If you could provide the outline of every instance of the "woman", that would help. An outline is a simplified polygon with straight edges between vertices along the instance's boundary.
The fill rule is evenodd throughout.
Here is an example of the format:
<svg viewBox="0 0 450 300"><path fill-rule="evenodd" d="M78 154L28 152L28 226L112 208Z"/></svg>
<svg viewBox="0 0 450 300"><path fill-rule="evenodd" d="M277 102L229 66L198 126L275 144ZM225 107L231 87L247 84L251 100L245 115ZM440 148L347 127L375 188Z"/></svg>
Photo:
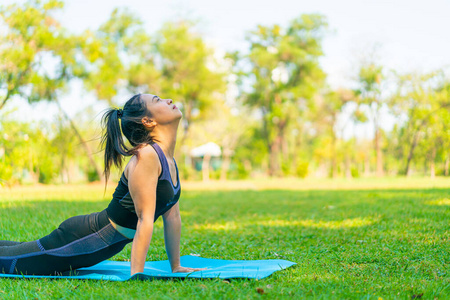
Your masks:
<svg viewBox="0 0 450 300"><path fill-rule="evenodd" d="M35 241L27 242L0 241L0 272L14 274L58 275L62 272L94 265L113 256L121 251L127 243L132 242L131 261L131 275L143 271L146 257L153 232L153 224L159 216L163 216L165 245L172 272L192 272L206 268L188 268L180 266L180 253L179 249L181 226L178 201L181 191L177 166L174 157L177 129L183 113L173 104L171 99L163 99L151 94L137 94L127 101L123 109L110 109L102 116L102 124L105 130L101 142L102 146L106 143L104 160L106 183L108 179L112 162L121 169L123 156L132 156L124 170L113 195L113 199L104 211L72 217L61 223L59 227L48 235ZM121 130L133 147L129 149L124 145Z"/></svg>

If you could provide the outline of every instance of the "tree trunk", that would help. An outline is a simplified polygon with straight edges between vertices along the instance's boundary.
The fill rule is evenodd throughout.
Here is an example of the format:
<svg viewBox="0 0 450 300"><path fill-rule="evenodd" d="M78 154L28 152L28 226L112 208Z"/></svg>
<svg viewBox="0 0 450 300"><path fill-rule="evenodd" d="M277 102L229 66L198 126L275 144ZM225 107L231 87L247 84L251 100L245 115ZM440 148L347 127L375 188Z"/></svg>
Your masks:
<svg viewBox="0 0 450 300"><path fill-rule="evenodd" d="M68 167L66 168L67 172L67 181L70 185L72 181L71 178L72 180L72 174L73 176L72 171L73 169L72 160L69 160Z"/></svg>
<svg viewBox="0 0 450 300"><path fill-rule="evenodd" d="M2 101L2 103L0 105L0 110L4 107L6 103L9 99L11 95L12 91L11 89L8 89L6 94Z"/></svg>
<svg viewBox="0 0 450 300"><path fill-rule="evenodd" d="M331 162L331 174L332 178L337 178L338 176L338 171L337 162L336 158L333 158Z"/></svg>
<svg viewBox="0 0 450 300"><path fill-rule="evenodd" d="M202 169L202 176L203 181L209 181L209 162L211 159L211 154L207 153L203 156Z"/></svg>
<svg viewBox="0 0 450 300"><path fill-rule="evenodd" d="M101 169L99 168L94 159L90 148L88 144L89 143L86 143L76 127L73 121L62 108L61 105L57 99L56 102L60 110L64 115L69 122L76 135L80 141L82 145L83 146L91 164L95 169L97 174L100 179L101 183L105 181L105 178L102 173L103 173Z"/></svg>
<svg viewBox="0 0 450 300"><path fill-rule="evenodd" d="M435 177L435 165L436 151L436 147L433 147L431 156L430 167L430 175L431 179L434 179Z"/></svg>
<svg viewBox="0 0 450 300"><path fill-rule="evenodd" d="M276 136L275 141L271 144L270 151L269 170L269 175L272 176L279 176L279 168L280 170L279 163L279 159L278 159L280 144L280 140L279 136Z"/></svg>
<svg viewBox="0 0 450 300"><path fill-rule="evenodd" d="M375 135L375 140L376 160L376 165L377 169L376 170L377 177L380 177L384 175L383 164L381 147L379 130L378 126L376 126Z"/></svg>
<svg viewBox="0 0 450 300"><path fill-rule="evenodd" d="M207 152L203 158L202 165L202 179L205 183L206 182L210 180L209 171L209 166L211 155L208 153Z"/></svg>
<svg viewBox="0 0 450 300"><path fill-rule="evenodd" d="M246 159L245 161L244 159L244 167L247 172L250 173L252 172L252 165L250 160Z"/></svg>
<svg viewBox="0 0 450 300"><path fill-rule="evenodd" d="M289 163L289 152L287 140L286 135L286 127L288 124L289 119L287 118L279 121L278 126L278 130L279 148L279 152L281 155L281 162L284 164L288 165ZM284 172L280 172L280 175L284 175ZM288 170L289 174L291 170ZM281 101L281 99L278 100Z"/></svg>
<svg viewBox="0 0 450 300"><path fill-rule="evenodd" d="M269 147L269 163L268 174L271 178L272 177L275 175L275 171L276 167L275 168L276 160L276 141L270 143L268 149Z"/></svg>
<svg viewBox="0 0 450 300"><path fill-rule="evenodd" d="M60 173L61 179L61 183L64 184L65 182L64 177L65 161L64 154L62 154L61 158Z"/></svg>
<svg viewBox="0 0 450 300"><path fill-rule="evenodd" d="M292 159L292 163L295 169L297 168L298 164L298 154L301 144L300 133L300 129L298 135L295 136L294 141L294 148L292 152L293 156Z"/></svg>
<svg viewBox="0 0 450 300"><path fill-rule="evenodd" d="M444 167L444 175L447 176L449 175L450 159L450 155L448 156L447 156Z"/></svg>
<svg viewBox="0 0 450 300"><path fill-rule="evenodd" d="M275 173L278 177L283 175L283 173L281 169L281 164L282 162L287 163L288 161L288 150L286 141L285 136L285 129L288 121L286 120L280 120L279 119L277 128L278 132L276 139L277 141L276 155L275 156L277 160L276 163L277 168L275 169ZM282 100L278 98L278 102Z"/></svg>
<svg viewBox="0 0 450 300"><path fill-rule="evenodd" d="M351 161L349 156L347 154L346 158L345 167L345 174L347 178L352 178L351 171Z"/></svg>
<svg viewBox="0 0 450 300"><path fill-rule="evenodd" d="M29 154L29 171L30 177L32 180L34 184L38 183L38 178L33 170L33 164L32 157L33 159L32 150L33 149L31 146Z"/></svg>
<svg viewBox="0 0 450 300"><path fill-rule="evenodd" d="M267 121L265 117L264 116L263 123L263 133L265 140L267 149L269 154L268 169L268 175L271 177L275 175L277 167L276 165L277 163L277 149L278 147L276 138L274 141L269 140L269 134L268 130Z"/></svg>
<svg viewBox="0 0 450 300"><path fill-rule="evenodd" d="M224 149L223 154L224 152L223 158L221 170L220 179L221 181L225 181L227 178L227 172L228 172L231 161L231 151L228 149Z"/></svg>
<svg viewBox="0 0 450 300"><path fill-rule="evenodd" d="M407 177L411 175L410 164L413 158L415 148L417 145L419 137L419 130L417 130L414 135L412 144L411 145L409 153L405 170L405 173Z"/></svg>
<svg viewBox="0 0 450 300"><path fill-rule="evenodd" d="M35 172L37 180L37 183L39 183L40 171L39 166L36 167L36 172Z"/></svg>
<svg viewBox="0 0 450 300"><path fill-rule="evenodd" d="M181 140L181 146L185 145L185 143L187 136L189 132L191 119L192 113L192 101L188 101L186 104L184 111L185 113L182 120L183 130L183 136Z"/></svg>
<svg viewBox="0 0 450 300"><path fill-rule="evenodd" d="M289 153L288 140L285 136L284 133L281 137L281 147L283 156L283 160L286 162L289 162Z"/></svg>
<svg viewBox="0 0 450 300"><path fill-rule="evenodd" d="M336 134L332 134L332 150L331 169L332 167L331 173L333 178L334 178L338 177L337 166L337 155L336 151L337 145L337 139L335 135Z"/></svg>
<svg viewBox="0 0 450 300"><path fill-rule="evenodd" d="M412 159L413 155L413 152L418 143L419 133L422 127L423 127L427 124L428 120L429 117L441 109L450 106L450 101L449 103L445 103L440 106L439 107L428 114L423 118L414 135L413 142L411 146L410 151L408 158L405 172L408 177L410 173L409 167L410 169L410 163Z"/></svg>
<svg viewBox="0 0 450 300"><path fill-rule="evenodd" d="M365 177L368 177L370 174L370 158L368 155L364 162L364 173Z"/></svg>
<svg viewBox="0 0 450 300"><path fill-rule="evenodd" d="M276 142L277 141L273 141L269 140L268 121L266 115L267 115L267 111L265 107L262 107L263 117L263 134L267 149L267 150L269 154L268 166L267 170L270 177L274 176L275 169L276 169L274 165L276 162L276 158L274 158L273 149L277 147L275 146Z"/></svg>

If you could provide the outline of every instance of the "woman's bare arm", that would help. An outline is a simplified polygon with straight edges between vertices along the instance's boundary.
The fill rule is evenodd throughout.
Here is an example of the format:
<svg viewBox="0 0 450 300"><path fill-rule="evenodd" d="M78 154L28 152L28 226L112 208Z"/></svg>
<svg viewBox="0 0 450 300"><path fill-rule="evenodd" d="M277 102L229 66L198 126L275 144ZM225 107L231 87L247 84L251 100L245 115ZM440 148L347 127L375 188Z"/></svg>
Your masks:
<svg viewBox="0 0 450 300"><path fill-rule="evenodd" d="M181 219L179 209L179 202L177 202L169 211L163 214L164 229L164 239L167 253L173 274L174 273L183 272L188 273L196 271L205 270L208 268L202 268L182 267L180 264L180 247L181 225Z"/></svg>
<svg viewBox="0 0 450 300"><path fill-rule="evenodd" d="M131 275L144 270L144 266L148 250L152 236L155 210L156 204L156 191L159 174L159 158L155 151L151 149L143 149L140 153L140 158L133 169L128 175L129 190L135 206L136 213L138 217L138 223L132 246L131 257Z"/></svg>
<svg viewBox="0 0 450 300"><path fill-rule="evenodd" d="M179 202L177 202L170 210L163 214L164 230L164 237L166 252L171 266L172 272L175 268L180 266L180 247L181 225L181 219L179 209Z"/></svg>

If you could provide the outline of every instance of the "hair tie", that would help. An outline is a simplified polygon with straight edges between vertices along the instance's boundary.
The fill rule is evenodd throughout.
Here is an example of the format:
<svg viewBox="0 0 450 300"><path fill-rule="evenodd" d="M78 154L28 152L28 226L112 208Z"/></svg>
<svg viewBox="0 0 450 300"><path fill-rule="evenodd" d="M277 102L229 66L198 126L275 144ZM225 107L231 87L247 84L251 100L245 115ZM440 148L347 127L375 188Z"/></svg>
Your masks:
<svg viewBox="0 0 450 300"><path fill-rule="evenodd" d="M123 114L123 110L119 108L117 111L118 117L119 118L121 118Z"/></svg>

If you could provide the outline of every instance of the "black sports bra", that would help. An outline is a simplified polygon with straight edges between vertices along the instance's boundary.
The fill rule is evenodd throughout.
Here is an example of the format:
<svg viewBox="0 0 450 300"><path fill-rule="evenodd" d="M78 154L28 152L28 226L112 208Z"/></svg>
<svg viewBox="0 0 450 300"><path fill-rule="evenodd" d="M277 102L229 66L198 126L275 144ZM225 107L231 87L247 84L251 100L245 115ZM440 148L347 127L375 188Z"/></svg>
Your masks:
<svg viewBox="0 0 450 300"><path fill-rule="evenodd" d="M174 160L177 176L177 186L174 186L170 174L168 163L163 151L156 142L150 143L156 151L159 157L162 167L162 171L158 179L156 194L156 206L154 220L155 221L162 215L178 202L181 193L181 189L178 168L175 159ZM135 209L133 200L129 192L128 185L128 181L123 172L113 195L113 197L106 210L109 218L115 223L123 227L131 229L136 229L138 220Z"/></svg>

